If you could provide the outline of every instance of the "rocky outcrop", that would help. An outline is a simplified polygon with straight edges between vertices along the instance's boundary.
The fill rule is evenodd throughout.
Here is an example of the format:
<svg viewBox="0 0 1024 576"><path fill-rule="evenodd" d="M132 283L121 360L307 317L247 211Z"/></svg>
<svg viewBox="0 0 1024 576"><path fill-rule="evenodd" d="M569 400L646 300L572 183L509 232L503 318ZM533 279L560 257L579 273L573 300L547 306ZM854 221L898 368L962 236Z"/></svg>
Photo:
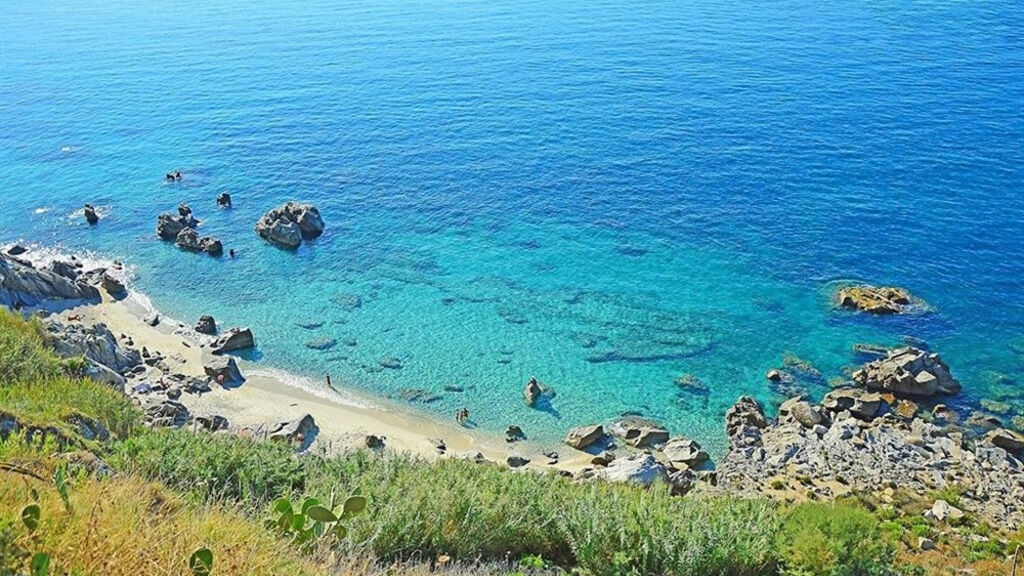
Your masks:
<svg viewBox="0 0 1024 576"><path fill-rule="evenodd" d="M907 312L914 303L914 299L907 290L895 287L878 287L869 285L848 286L839 290L836 297L840 306L864 311L876 314L897 314Z"/></svg>
<svg viewBox="0 0 1024 576"><path fill-rule="evenodd" d="M99 217L94 207L89 204L85 204L83 209L83 213L86 220L89 225L94 225L98 223Z"/></svg>
<svg viewBox="0 0 1024 576"><path fill-rule="evenodd" d="M156 231L159 237L165 240L176 240L181 231L187 228L195 229L199 224L199 221L194 218L190 212L186 215L181 215L175 216L169 213L163 213L158 216L157 220Z"/></svg>
<svg viewBox="0 0 1024 576"><path fill-rule="evenodd" d="M216 333L216 323L214 317L207 315L202 315L198 320L194 328L195 331L203 334L212 335Z"/></svg>
<svg viewBox="0 0 1024 576"><path fill-rule="evenodd" d="M543 390L536 378L531 377L524 387L524 399L527 405L532 407L536 404L537 400L542 396Z"/></svg>
<svg viewBox="0 0 1024 576"><path fill-rule="evenodd" d="M184 425L189 419L189 412L186 406L179 402L168 399L158 399L145 405L143 409L146 423L151 426L162 427L179 427Z"/></svg>
<svg viewBox="0 0 1024 576"><path fill-rule="evenodd" d="M185 227L181 229L176 237L175 244L182 249L193 252L204 252L217 258L223 254L223 247L220 240L210 237L200 237L196 231L192 228Z"/></svg>
<svg viewBox="0 0 1024 576"><path fill-rule="evenodd" d="M612 434L622 439L627 443L637 448L651 447L663 444L669 440L669 433L659 422L637 416L626 416L613 421L609 428Z"/></svg>
<svg viewBox="0 0 1024 576"><path fill-rule="evenodd" d="M217 204L222 207L228 208L232 207L232 199L230 194L226 192L221 192L218 196L216 200Z"/></svg>
<svg viewBox="0 0 1024 576"><path fill-rule="evenodd" d="M904 347L889 351L885 357L869 363L853 374L853 381L864 388L889 392L898 396L915 396L926 397L938 394L954 394L960 391L961 385L951 375L948 367L937 353L929 353L913 347Z"/></svg>
<svg viewBox="0 0 1024 576"><path fill-rule="evenodd" d="M744 395L740 397L734 405L727 410L725 418L726 422L726 433L733 445L748 445L760 441L761 431L767 427L768 423L762 407L758 401L752 397Z"/></svg>
<svg viewBox="0 0 1024 576"><path fill-rule="evenodd" d="M96 301L100 300L100 294L96 287L84 279L80 279L76 273L74 277L70 277L51 268L39 269L5 254L0 254L0 304L13 308L28 306L36 306L44 302L54 300L75 300ZM69 272L62 267L60 271Z"/></svg>
<svg viewBox="0 0 1024 576"><path fill-rule="evenodd" d="M232 328L217 338L211 346L212 354L222 354L234 351L252 348L255 346L254 339L252 332L249 328Z"/></svg>
<svg viewBox="0 0 1024 576"><path fill-rule="evenodd" d="M294 202L290 202L266 212L256 224L255 230L258 235L271 242L287 248L296 249L303 241L315 238L321 235L324 229L324 224L318 209L310 204L302 204Z"/></svg>
<svg viewBox="0 0 1024 576"><path fill-rule="evenodd" d="M599 425L589 425L574 428L569 431L564 440L564 443L578 450L585 450L599 441L605 436L603 426Z"/></svg>
<svg viewBox="0 0 1024 576"><path fill-rule="evenodd" d="M993 445L1014 453L1021 453L1024 449L1024 436L1016 432L1002 428L990 431L985 435L985 439Z"/></svg>
<svg viewBox="0 0 1024 576"><path fill-rule="evenodd" d="M99 323L89 326L74 324L63 324L52 320L46 326L52 337L51 343L56 353L65 358L78 357L82 356L122 374L142 363L140 352L132 348L120 346L115 337L105 324Z"/></svg>
<svg viewBox="0 0 1024 576"><path fill-rule="evenodd" d="M799 398L792 398L781 405L779 409L779 418L780 422L786 422L793 421L798 422L806 428L812 428L821 423L824 419L820 411L809 403Z"/></svg>
<svg viewBox="0 0 1024 576"><path fill-rule="evenodd" d="M120 279L113 275L108 271L104 271L101 280L101 286L107 293L113 296L120 296L125 294L127 290L126 286Z"/></svg>

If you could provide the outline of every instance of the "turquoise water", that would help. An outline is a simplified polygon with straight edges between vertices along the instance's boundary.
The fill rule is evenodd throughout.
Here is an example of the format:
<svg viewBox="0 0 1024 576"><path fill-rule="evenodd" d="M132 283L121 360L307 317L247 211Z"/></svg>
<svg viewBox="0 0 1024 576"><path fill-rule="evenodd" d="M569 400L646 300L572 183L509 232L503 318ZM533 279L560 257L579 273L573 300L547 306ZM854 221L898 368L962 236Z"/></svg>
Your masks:
<svg viewBox="0 0 1024 576"><path fill-rule="evenodd" d="M518 423L534 438L556 438L573 425L636 411L665 421L672 430L721 446L723 412L740 393L780 401L762 375L790 353L813 363L821 375L799 383L815 397L856 358L850 349L855 342L899 343L904 335L922 339L943 355L966 386L959 404L999 397L1024 414L1024 9L1019 2L684 2L535 1L171 2L43 2L0 1L0 241L31 241L120 258L137 269L136 286L173 317L213 313L223 325L250 324L257 334L259 362L391 397L404 388L424 388L442 397L420 408L447 416L464 405L484 430ZM877 319L831 310L829 296L836 283L851 280L903 285L931 303L933 314ZM291 254L266 245L251 230L260 213L288 198L315 202L328 224L326 235ZM238 258L217 260L177 250L154 237L155 216L184 200ZM523 406L520 390L531 375L558 391L539 411ZM79 216L84 201L100 206L104 220L90 229ZM673 382L688 372L708 385L707 394L682 390ZM330 351L309 350L303 343L324 336L339 340ZM235 209L218 211L213 200L223 189L233 193ZM182 170L182 183L163 182L166 170ZM398 357L403 368L381 368L383 357Z"/></svg>

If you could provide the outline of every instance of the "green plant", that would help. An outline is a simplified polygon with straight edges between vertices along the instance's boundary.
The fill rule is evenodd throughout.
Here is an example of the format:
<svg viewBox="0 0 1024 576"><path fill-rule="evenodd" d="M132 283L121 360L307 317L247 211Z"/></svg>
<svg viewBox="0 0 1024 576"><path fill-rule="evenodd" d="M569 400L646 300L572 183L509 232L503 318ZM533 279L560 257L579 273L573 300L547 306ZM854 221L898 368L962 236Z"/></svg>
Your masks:
<svg viewBox="0 0 1024 576"><path fill-rule="evenodd" d="M338 513L333 494L329 506L324 506L317 498L306 498L297 510L288 498L281 498L275 501L272 508L277 517L271 521L271 525L277 528L283 536L289 538L299 547L308 547L316 540L327 535L332 535L340 541L348 535L348 529L343 522L351 519L364 512L367 505L367 499L357 493L345 499Z"/></svg>
<svg viewBox="0 0 1024 576"><path fill-rule="evenodd" d="M212 551L208 548L202 547L194 551L189 558L188 564L193 576L209 576L212 572L214 556Z"/></svg>
<svg viewBox="0 0 1024 576"><path fill-rule="evenodd" d="M528 555L521 558L519 565L520 567L540 570L545 569L547 565L542 556L538 555Z"/></svg>
<svg viewBox="0 0 1024 576"><path fill-rule="evenodd" d="M779 552L783 574L795 576L871 576L889 573L895 548L885 538L877 520L867 511L856 507L834 503L804 503L793 508L785 518L779 540Z"/></svg>
<svg viewBox="0 0 1024 576"><path fill-rule="evenodd" d="M48 576L50 573L50 555L40 552L33 555L33 556L30 562L29 571L30 576Z"/></svg>

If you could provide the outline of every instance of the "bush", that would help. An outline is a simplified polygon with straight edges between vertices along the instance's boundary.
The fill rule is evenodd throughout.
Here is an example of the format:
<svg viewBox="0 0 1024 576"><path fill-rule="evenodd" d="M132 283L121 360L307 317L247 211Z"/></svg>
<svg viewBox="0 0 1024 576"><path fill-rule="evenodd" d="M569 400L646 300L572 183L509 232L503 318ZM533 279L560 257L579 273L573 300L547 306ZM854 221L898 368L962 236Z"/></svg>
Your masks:
<svg viewBox="0 0 1024 576"><path fill-rule="evenodd" d="M883 536L877 519L864 509L837 503L804 503L796 506L785 516L779 540L779 553L783 574L795 576L870 576L890 574L894 548Z"/></svg>

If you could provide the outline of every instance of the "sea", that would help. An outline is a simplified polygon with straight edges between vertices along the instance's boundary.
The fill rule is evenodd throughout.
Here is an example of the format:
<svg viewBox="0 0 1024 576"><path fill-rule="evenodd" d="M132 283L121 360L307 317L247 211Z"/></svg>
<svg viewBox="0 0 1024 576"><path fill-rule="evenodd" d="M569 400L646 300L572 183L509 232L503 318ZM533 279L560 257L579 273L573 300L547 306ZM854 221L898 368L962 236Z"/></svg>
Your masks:
<svg viewBox="0 0 1024 576"><path fill-rule="evenodd" d="M924 346L942 356L965 389L948 403L969 412L986 400L1006 423L1024 414L1024 5L1018 0L941 1L495 0L98 1L0 0L0 243L20 242L120 260L133 272L132 286L167 315L188 322L209 313L223 326L250 326L259 345L249 358L269 368L386 398L448 420L462 407L483 432L518 424L535 440L558 440L569 427L640 413L721 453L724 412L742 394L758 397L771 413L790 394L818 399L867 359L853 350L857 343ZM326 234L292 251L275 248L253 233L259 215L288 200L313 203L326 221ZM839 286L862 282L905 287L928 304L919 313L882 317L836 309L832 295ZM238 256L217 258L182 251L155 236L156 217L188 202L206 235L216 236ZM521 390L532 376L550 390L534 408L526 406ZM797 378L782 386L765 380L765 371L783 366ZM102 220L90 227L81 215L84 202L96 205ZM234 207L221 210L214 199L227 190Z"/></svg>

